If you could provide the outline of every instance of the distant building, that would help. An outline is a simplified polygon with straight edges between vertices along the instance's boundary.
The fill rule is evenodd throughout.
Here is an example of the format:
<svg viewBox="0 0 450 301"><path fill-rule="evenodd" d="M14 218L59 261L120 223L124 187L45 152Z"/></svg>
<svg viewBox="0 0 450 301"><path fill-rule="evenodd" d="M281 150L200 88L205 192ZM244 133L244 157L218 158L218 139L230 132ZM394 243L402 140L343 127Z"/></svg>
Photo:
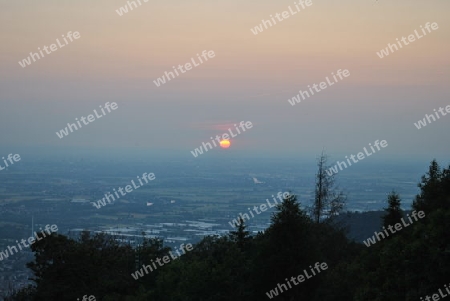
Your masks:
<svg viewBox="0 0 450 301"><path fill-rule="evenodd" d="M90 202L89 200L83 199L74 198L70 201L73 203L83 203Z"/></svg>
<svg viewBox="0 0 450 301"><path fill-rule="evenodd" d="M252 178L254 182L254 184L260 184L265 183L260 181L256 178L254 177Z"/></svg>

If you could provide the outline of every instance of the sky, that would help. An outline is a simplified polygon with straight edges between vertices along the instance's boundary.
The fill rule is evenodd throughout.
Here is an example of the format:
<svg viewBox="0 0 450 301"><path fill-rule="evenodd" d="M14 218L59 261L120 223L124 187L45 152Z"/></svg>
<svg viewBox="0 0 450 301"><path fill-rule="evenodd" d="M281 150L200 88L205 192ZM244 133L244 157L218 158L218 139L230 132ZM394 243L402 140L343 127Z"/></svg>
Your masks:
<svg viewBox="0 0 450 301"><path fill-rule="evenodd" d="M355 154L376 140L387 140L388 146L380 152L379 158L444 158L448 161L450 116L444 116L419 130L413 125L436 109L450 105L450 46L449 1L388 0L312 0L312 5L255 35L250 31L268 17L295 7L294 1L255 1L141 0L141 5L120 16L116 11L128 3L122 0L71 1L55 0L0 0L0 34L2 41L0 52L0 154L14 153L23 148L45 147L55 151L66 148L106 149L137 148L144 151L169 150L187 154L217 134L221 135L239 121L252 121L252 128L232 139L230 149L251 155L266 153L275 156L290 154L319 154L324 147L328 153L335 156ZM87 116L107 102L117 102L117 109L60 139L55 133L82 116ZM293 106L287 101L314 83L318 84L340 69L348 70L351 75ZM377 54L389 44L411 34L427 23L437 22L439 28L381 59ZM69 32L79 32L79 38L23 68L17 63L44 46L49 46ZM188 63L204 51L214 51L215 56L158 87L153 82L175 66Z"/></svg>

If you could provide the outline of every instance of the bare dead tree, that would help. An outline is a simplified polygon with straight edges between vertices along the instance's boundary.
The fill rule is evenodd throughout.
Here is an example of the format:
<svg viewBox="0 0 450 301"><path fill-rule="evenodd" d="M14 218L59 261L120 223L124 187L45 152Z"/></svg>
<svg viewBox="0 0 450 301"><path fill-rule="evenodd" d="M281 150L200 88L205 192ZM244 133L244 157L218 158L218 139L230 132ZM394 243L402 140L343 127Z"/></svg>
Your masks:
<svg viewBox="0 0 450 301"><path fill-rule="evenodd" d="M316 175L315 188L315 193L314 200L311 212L313 219L316 223L320 223L322 220L326 220L338 214L343 209L346 198L343 192L337 190L335 183L334 174L329 175L326 171L328 167L327 164L327 156L323 150L317 162L318 170Z"/></svg>

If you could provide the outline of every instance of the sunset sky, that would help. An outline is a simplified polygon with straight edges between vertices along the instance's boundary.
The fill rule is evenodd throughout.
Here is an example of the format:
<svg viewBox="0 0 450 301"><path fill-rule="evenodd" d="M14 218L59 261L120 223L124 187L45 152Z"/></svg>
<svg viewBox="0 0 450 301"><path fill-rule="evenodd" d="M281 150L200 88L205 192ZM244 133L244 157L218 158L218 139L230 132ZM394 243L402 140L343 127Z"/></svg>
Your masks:
<svg viewBox="0 0 450 301"><path fill-rule="evenodd" d="M383 152L385 157L439 157L450 154L450 116L443 117L419 130L413 124L436 109L450 105L450 0L384 0L313 0L311 6L256 35L249 30L260 24L261 20L294 6L294 1L241 1L151 0L121 16L115 11L128 3L122 0L71 1L51 0L0 1L0 33L2 40L0 55L0 148L2 152L14 152L14 147L47 146L56 150L60 147L114 148L131 147L153 150L170 149L188 153L213 135L222 134L226 128L242 121L251 121L254 127L235 138L230 147L250 153L265 152L282 155L287 152L300 154L318 154L324 146L332 155L356 153L376 139L387 140L389 145ZM82 116L86 116L108 101L118 103L117 110L61 139L55 133ZM349 69L351 76L293 106L287 100L314 83L318 84L339 69ZM375 54L397 38L406 37L428 22L437 22L440 28L381 59ZM159 87L152 82L175 66L189 62L204 50L214 50L215 57ZM39 48L51 44L69 31L81 33L79 39L23 68L17 63Z"/></svg>

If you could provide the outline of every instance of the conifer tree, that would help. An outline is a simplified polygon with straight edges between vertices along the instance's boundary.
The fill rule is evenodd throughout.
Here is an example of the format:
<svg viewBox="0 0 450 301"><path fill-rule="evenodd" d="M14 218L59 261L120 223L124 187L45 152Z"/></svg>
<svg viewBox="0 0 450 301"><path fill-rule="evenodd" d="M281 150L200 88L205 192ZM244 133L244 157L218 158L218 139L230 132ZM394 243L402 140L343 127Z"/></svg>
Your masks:
<svg viewBox="0 0 450 301"><path fill-rule="evenodd" d="M316 175L315 192L314 200L311 212L313 219L316 223L320 223L322 218L327 219L336 215L343 209L345 202L345 195L337 190L335 186L334 174L329 175L326 171L327 167L327 156L322 150L322 153L318 160L317 166L319 167Z"/></svg>
<svg viewBox="0 0 450 301"><path fill-rule="evenodd" d="M426 175L422 176L421 183L417 184L421 190L420 194L416 196L416 198L413 203L413 209L417 211L423 210L427 214L439 209L450 209L450 167L442 170L436 160L433 160Z"/></svg>
<svg viewBox="0 0 450 301"><path fill-rule="evenodd" d="M400 221L403 215L403 212L400 207L401 205L401 200L399 195L394 191L392 191L388 196L388 207L384 209L386 213L387 214L383 216L383 224L386 229L389 225L393 226Z"/></svg>
<svg viewBox="0 0 450 301"><path fill-rule="evenodd" d="M237 243L237 245L241 251L244 249L246 243L250 238L249 234L250 232L246 230L248 228L247 227L243 218L239 216L239 221L238 225L235 226L237 230L233 231L230 231L230 238L233 242Z"/></svg>

